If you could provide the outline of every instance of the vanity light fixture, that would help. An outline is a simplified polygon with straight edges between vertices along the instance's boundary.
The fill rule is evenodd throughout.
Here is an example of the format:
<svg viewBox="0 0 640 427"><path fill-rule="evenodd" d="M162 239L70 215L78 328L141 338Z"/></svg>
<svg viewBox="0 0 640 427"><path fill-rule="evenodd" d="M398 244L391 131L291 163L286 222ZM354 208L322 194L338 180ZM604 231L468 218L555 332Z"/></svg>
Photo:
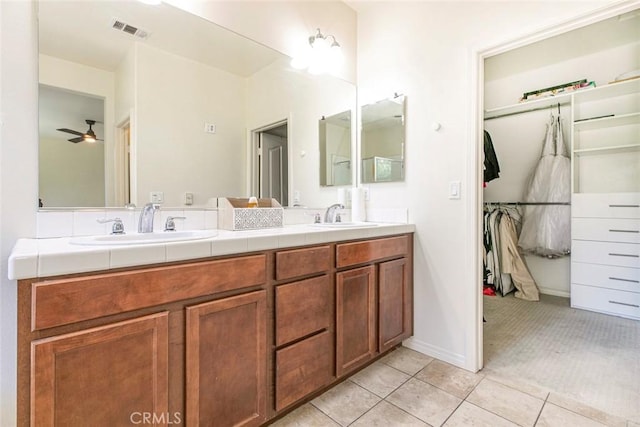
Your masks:
<svg viewBox="0 0 640 427"><path fill-rule="evenodd" d="M297 69L306 69L313 74L320 74L334 69L339 66L342 59L341 48L334 35L323 35L318 27L316 33L308 38L308 45L297 55L291 60L291 66Z"/></svg>

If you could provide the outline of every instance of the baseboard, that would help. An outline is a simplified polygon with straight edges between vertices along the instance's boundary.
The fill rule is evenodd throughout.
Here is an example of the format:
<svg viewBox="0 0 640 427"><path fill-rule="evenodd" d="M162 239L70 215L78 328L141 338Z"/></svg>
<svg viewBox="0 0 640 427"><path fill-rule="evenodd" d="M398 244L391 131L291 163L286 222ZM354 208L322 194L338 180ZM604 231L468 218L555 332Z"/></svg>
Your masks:
<svg viewBox="0 0 640 427"><path fill-rule="evenodd" d="M551 288L539 287L539 292L542 294L556 296L561 297L570 298L570 291L564 291Z"/></svg>
<svg viewBox="0 0 640 427"><path fill-rule="evenodd" d="M466 364L466 360L464 356L459 354L453 353L436 346L431 345L422 341L419 341L413 337L403 341L403 346L437 359L451 364L460 368L467 369Z"/></svg>

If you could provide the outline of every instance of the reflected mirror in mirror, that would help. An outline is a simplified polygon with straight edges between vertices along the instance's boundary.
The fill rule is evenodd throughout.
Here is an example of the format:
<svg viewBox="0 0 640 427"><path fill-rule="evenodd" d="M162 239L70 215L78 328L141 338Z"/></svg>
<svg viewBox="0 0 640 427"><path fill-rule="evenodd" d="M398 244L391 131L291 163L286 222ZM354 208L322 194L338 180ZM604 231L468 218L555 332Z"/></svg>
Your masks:
<svg viewBox="0 0 640 427"><path fill-rule="evenodd" d="M369 183L403 181L404 177L405 111L405 96L396 96L373 104L363 105L362 110L362 129L361 133L362 183Z"/></svg>
<svg viewBox="0 0 640 427"><path fill-rule="evenodd" d="M351 152L351 111L349 110L327 117L323 116L319 123L320 172L320 186L330 186L351 185L352 181Z"/></svg>
<svg viewBox="0 0 640 427"><path fill-rule="evenodd" d="M353 109L355 105L355 85L330 76L314 76L291 69L289 57L181 9L164 3L152 6L133 0L95 1L39 1L39 75L41 87L52 88L54 94L76 94L79 98L98 99L103 103L102 118L95 118L85 106L70 107L66 117L52 117L62 112L62 99L40 99L41 123L40 189L43 207L120 207L130 202L140 206L150 201L151 192L162 192L165 207L185 206L185 193L193 193L193 207L208 206L211 199L227 196L235 197L262 196L257 144L247 135L254 130L295 118L295 123L289 122L289 152L315 152L318 139L317 118L326 112ZM288 185L281 194L294 187L312 201L321 193L317 175L318 161L316 156L297 157L285 169ZM63 128L82 133L88 130L88 119L97 121L93 129L101 140L95 147L103 147L102 177L95 158L90 175L77 176L80 168L72 156L78 155L84 144L67 141L79 135L55 130ZM55 153L42 147L50 133L70 154ZM72 170L76 176L62 180L51 175Z"/></svg>

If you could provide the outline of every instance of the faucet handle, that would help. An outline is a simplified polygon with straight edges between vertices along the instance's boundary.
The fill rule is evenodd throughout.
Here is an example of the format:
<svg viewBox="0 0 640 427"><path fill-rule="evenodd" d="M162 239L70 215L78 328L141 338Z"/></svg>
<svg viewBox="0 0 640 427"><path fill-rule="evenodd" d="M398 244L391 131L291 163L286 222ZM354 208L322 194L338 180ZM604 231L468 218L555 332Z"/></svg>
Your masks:
<svg viewBox="0 0 640 427"><path fill-rule="evenodd" d="M175 221L173 221L177 219L179 220L183 220L187 218L183 216L168 216L165 223L165 227L164 231L175 231Z"/></svg>
<svg viewBox="0 0 640 427"><path fill-rule="evenodd" d="M113 224L111 234L125 234L124 226L122 221L120 218L116 217L117 218L109 219L97 219L97 222L103 224L111 222L113 222Z"/></svg>

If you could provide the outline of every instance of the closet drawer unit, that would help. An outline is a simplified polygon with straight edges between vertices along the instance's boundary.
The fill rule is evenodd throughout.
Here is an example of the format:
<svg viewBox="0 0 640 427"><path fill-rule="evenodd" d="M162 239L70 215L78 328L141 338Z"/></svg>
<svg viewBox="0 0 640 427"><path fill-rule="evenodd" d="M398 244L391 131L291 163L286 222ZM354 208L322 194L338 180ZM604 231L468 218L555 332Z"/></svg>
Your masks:
<svg viewBox="0 0 640 427"><path fill-rule="evenodd" d="M625 267L640 268L640 244L603 242L578 240L573 240L571 257L573 262L591 263Z"/></svg>
<svg viewBox="0 0 640 427"><path fill-rule="evenodd" d="M599 218L572 218L571 235L573 239L582 240L589 240L613 242L636 243L640 243L640 219Z"/></svg>
<svg viewBox="0 0 640 427"><path fill-rule="evenodd" d="M631 292L640 292L640 268L621 267L596 264L591 264L572 262L571 271L571 282L577 284L594 286Z"/></svg>
<svg viewBox="0 0 640 427"><path fill-rule="evenodd" d="M640 319L640 293L622 291L582 285L576 284L572 284L571 291L571 307L584 309L636 319Z"/></svg>
<svg viewBox="0 0 640 427"><path fill-rule="evenodd" d="M640 193L574 193L572 196L572 204L571 209L573 218L581 217L602 218L640 218Z"/></svg>

